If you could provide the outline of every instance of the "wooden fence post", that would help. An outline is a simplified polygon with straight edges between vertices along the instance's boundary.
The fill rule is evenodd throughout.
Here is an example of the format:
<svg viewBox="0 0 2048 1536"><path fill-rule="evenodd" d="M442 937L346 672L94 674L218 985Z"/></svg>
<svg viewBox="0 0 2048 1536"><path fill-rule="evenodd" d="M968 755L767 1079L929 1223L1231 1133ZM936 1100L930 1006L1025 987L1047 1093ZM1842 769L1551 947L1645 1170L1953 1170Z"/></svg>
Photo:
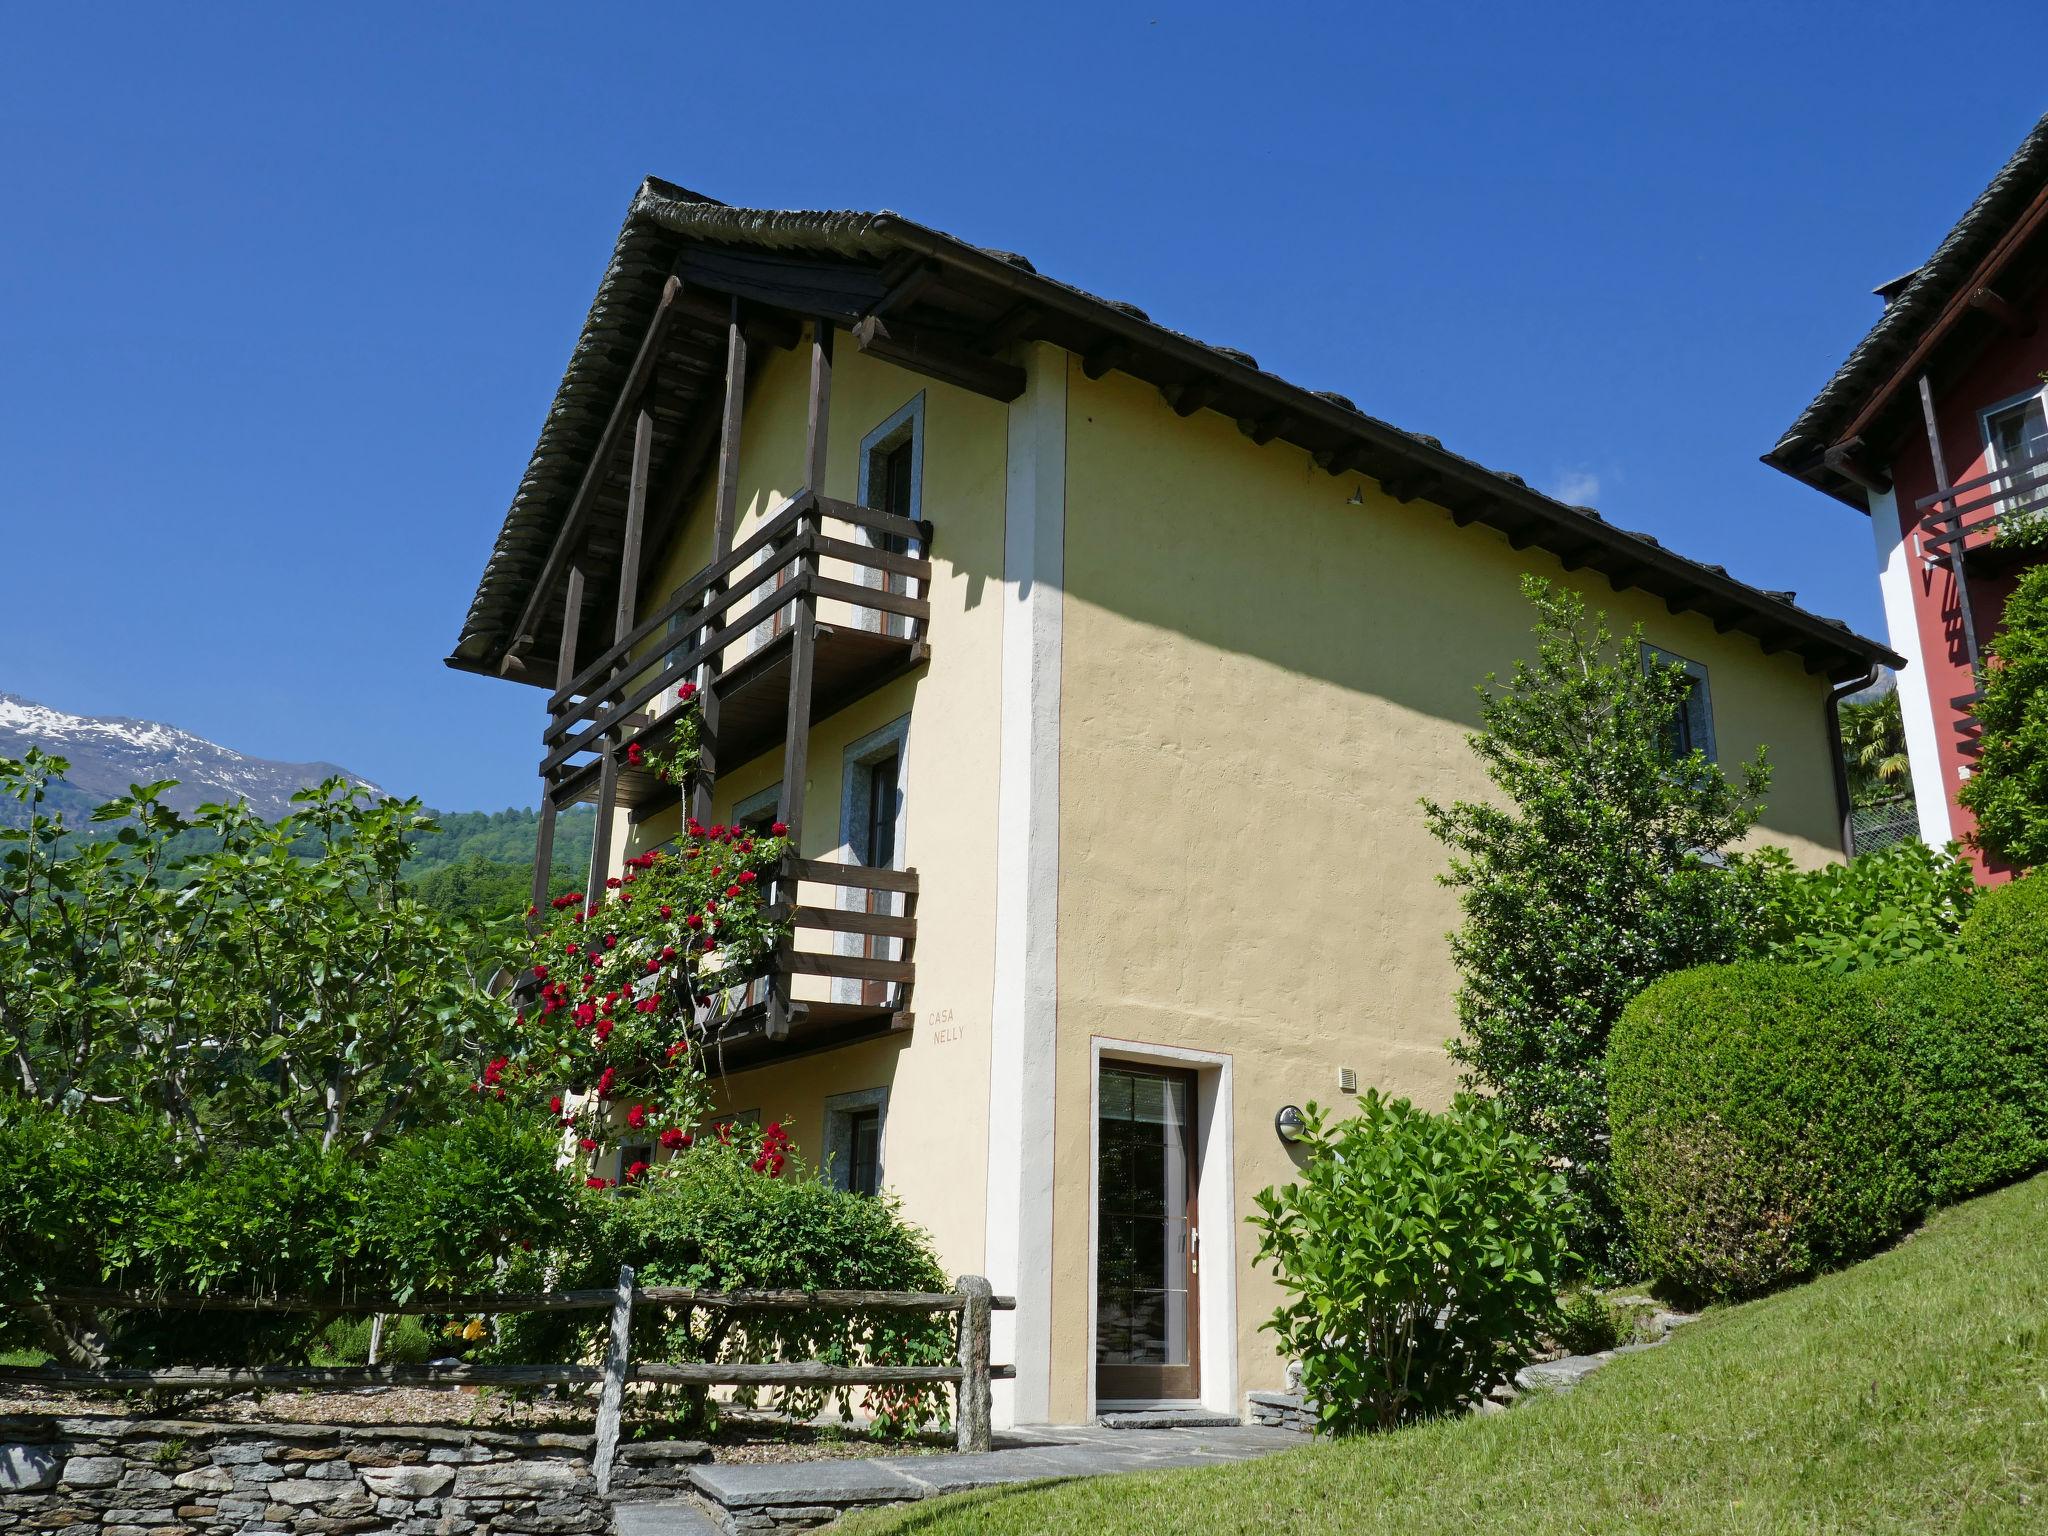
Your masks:
<svg viewBox="0 0 2048 1536"><path fill-rule="evenodd" d="M629 1362L631 1325L635 1286L634 1271L629 1265L620 1269L611 1319L610 1335L597 1413L592 1468L598 1494L608 1495L619 1438L624 1386Z"/></svg>
<svg viewBox="0 0 2048 1536"><path fill-rule="evenodd" d="M986 1452L992 1449L992 1401L990 1368L992 1301L992 1286L985 1277L966 1275L957 1279L956 1288L963 1298L959 1329L959 1364L962 1371L956 1394L957 1449L962 1452Z"/></svg>

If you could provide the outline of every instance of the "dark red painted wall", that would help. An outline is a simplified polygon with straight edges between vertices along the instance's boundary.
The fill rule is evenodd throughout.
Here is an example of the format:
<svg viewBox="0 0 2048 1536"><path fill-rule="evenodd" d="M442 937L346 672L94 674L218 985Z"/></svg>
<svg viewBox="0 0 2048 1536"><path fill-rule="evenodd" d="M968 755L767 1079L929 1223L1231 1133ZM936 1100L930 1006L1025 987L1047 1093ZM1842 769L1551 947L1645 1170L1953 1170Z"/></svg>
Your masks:
<svg viewBox="0 0 2048 1536"><path fill-rule="evenodd" d="M1891 467L1902 530L1913 557L1909 562L1917 624L1935 717L1941 774L1957 835L1967 837L1975 819L1954 800L1965 768L1971 763L1976 729L1967 714L1949 703L1972 689L1955 580L1946 563L1930 564L1920 557L1918 500L1933 493L1935 480L1924 432L1909 433ZM1951 484L1988 472L1980 412L1987 407L2042 386L2042 374L2048 370L2048 292L2033 304L2037 329L2028 337L2005 335L1988 347L1964 378L1937 391L1935 401L1938 428ZM1980 642L1995 632L2015 578L2009 575L1988 579L1973 575L1968 593ZM2009 870L1979 857L1980 877L1994 884L2010 876Z"/></svg>

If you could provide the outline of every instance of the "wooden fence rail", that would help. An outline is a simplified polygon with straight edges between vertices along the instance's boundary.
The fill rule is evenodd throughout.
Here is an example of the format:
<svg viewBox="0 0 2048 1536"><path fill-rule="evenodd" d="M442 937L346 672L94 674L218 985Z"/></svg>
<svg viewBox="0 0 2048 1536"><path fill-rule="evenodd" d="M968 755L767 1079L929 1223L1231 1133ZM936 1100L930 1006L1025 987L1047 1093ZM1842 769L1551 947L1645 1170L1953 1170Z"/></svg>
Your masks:
<svg viewBox="0 0 2048 1536"><path fill-rule="evenodd" d="M714 1290L638 1285L628 1266L613 1289L439 1297L252 1297L158 1296L109 1290L74 1289L49 1292L40 1299L46 1304L144 1311L331 1314L486 1314L607 1310L611 1315L603 1366L564 1363L415 1365L119 1368L0 1367L0 1384L28 1384L89 1390L297 1388L303 1387L599 1385L593 1471L601 1492L608 1492L618 1440L626 1384L800 1388L902 1385L952 1386L955 1397L956 1442L962 1451L987 1451L991 1445L991 1382L1014 1377L1014 1367L990 1363L992 1312L1015 1309L1014 1298L994 1295L985 1278L963 1275L952 1292ZM891 1311L961 1315L957 1363L945 1365L835 1365L812 1361L739 1362L633 1362L630 1358L632 1312L646 1306L760 1310Z"/></svg>

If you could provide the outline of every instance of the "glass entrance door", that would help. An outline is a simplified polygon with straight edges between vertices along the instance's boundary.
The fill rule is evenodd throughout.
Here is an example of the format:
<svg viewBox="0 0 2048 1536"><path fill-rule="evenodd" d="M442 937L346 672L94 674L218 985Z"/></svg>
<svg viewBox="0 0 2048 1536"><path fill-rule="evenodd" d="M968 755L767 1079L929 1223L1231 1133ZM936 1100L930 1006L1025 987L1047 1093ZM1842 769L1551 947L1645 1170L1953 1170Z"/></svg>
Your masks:
<svg viewBox="0 0 2048 1536"><path fill-rule="evenodd" d="M1101 1069L1098 1098L1096 1387L1098 1400L1185 1400L1199 1397L1197 1249L1194 1128L1195 1081L1192 1073L1106 1064Z"/></svg>

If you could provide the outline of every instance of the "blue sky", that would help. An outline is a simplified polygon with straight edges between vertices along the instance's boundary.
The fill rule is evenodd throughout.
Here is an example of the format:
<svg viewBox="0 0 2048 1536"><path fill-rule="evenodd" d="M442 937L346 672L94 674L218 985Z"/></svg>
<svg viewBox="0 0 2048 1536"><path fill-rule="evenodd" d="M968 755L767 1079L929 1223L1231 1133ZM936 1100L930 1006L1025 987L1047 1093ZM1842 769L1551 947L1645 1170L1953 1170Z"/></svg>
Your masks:
<svg viewBox="0 0 2048 1536"><path fill-rule="evenodd" d="M1606 6L699 7L695 6L6 7L0 33L0 687L65 709L158 717L264 757L332 760L450 810L532 803L538 695L441 666L638 178L653 172L738 203L896 209L1106 294L1527 479L1873 633L1881 630L1867 521L1755 462L1877 313L1871 286L1919 262L2042 110L2025 89L1968 89L1990 59L2026 57L2048 42L2048 11L2035 3L1956 7L1936 29L1924 5Z"/></svg>

